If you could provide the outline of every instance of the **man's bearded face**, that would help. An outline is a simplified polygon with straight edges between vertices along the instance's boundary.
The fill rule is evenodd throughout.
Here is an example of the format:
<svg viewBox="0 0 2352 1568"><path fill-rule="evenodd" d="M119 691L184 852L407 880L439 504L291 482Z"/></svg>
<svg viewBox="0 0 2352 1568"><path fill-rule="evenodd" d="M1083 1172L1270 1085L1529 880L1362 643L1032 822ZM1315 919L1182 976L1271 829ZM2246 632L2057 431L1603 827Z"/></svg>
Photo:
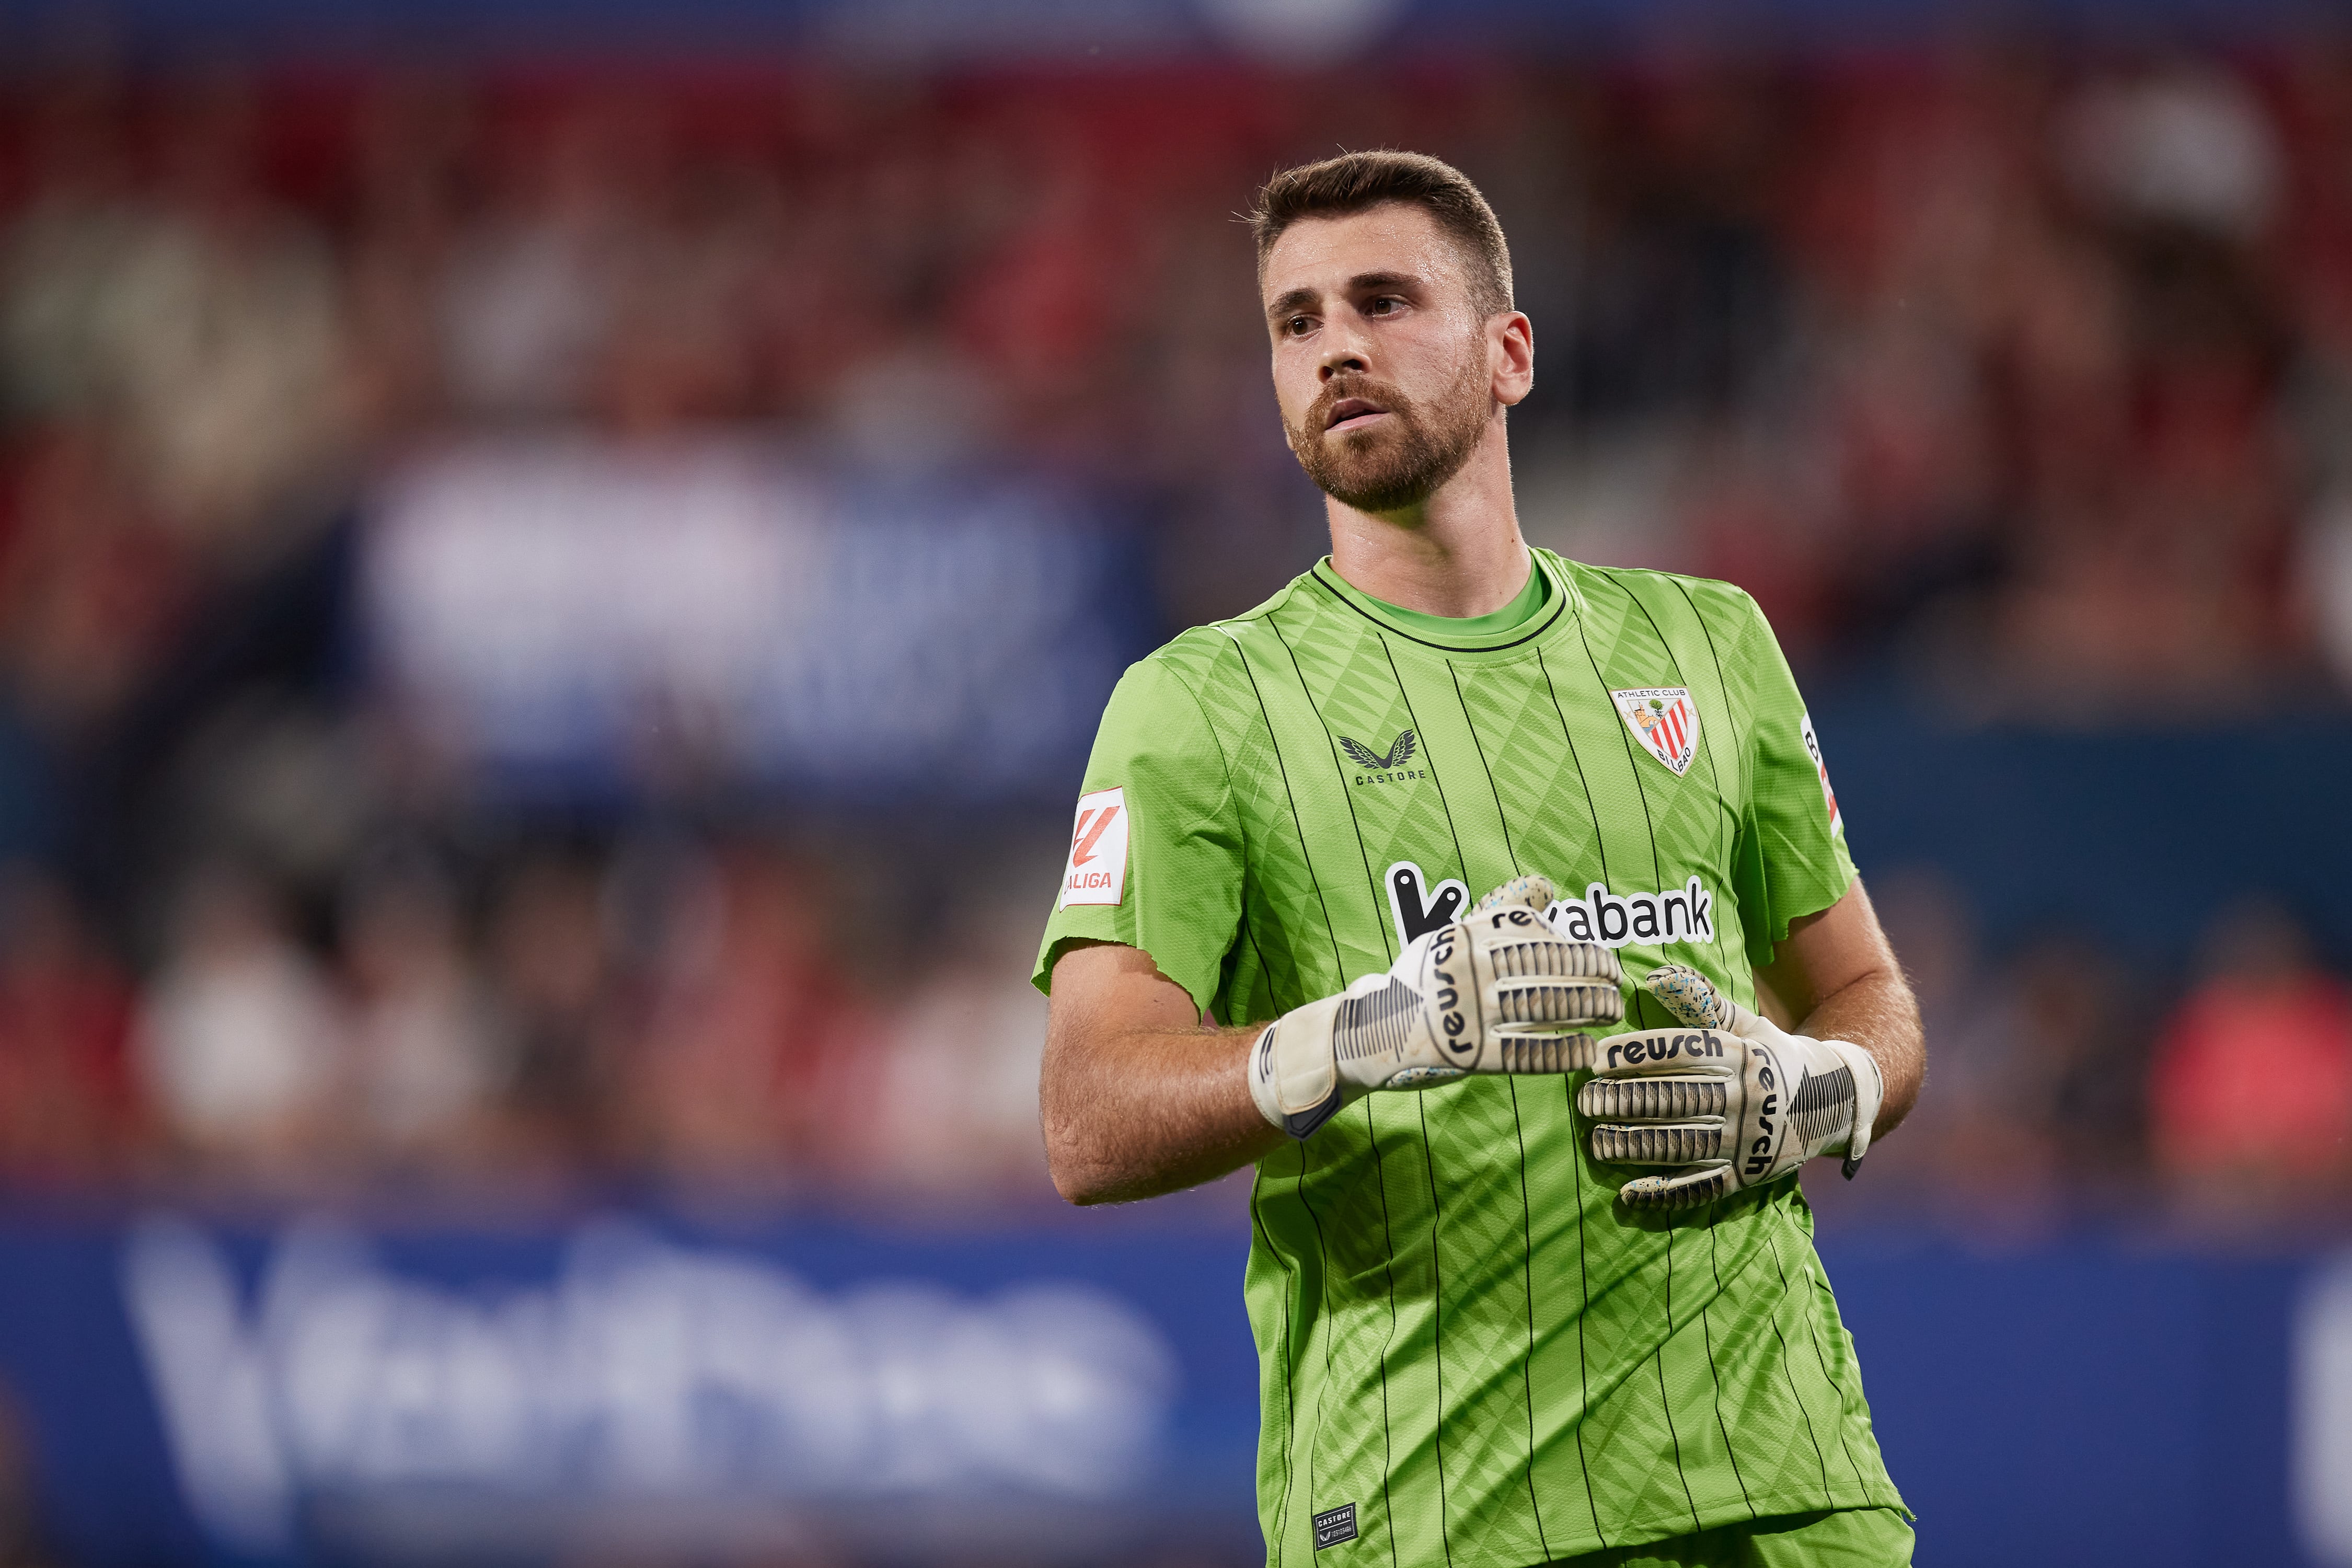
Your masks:
<svg viewBox="0 0 2352 1568"><path fill-rule="evenodd" d="M1459 374L1436 398L1418 404L1393 384L1363 374L1339 374L1326 384L1297 426L1286 431L1290 446L1308 476L1323 491L1349 506L1370 513L1395 511L1420 504L1463 468L1482 437L1489 413L1483 338L1473 336L1466 344ZM1351 422L1371 412L1387 415L1353 428Z"/></svg>

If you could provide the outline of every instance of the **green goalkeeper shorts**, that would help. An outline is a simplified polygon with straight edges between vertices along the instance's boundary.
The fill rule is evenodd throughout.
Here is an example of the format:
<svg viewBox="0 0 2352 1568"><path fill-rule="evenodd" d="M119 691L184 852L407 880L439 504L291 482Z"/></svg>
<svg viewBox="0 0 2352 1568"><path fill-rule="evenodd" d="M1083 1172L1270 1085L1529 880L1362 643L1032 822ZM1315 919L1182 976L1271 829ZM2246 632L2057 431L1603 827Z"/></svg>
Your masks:
<svg viewBox="0 0 2352 1568"><path fill-rule="evenodd" d="M1913 1559L1914 1531L1900 1512L1888 1509L1863 1509L1780 1516L1673 1539L1583 1555L1556 1563L1550 1568L1907 1568Z"/></svg>

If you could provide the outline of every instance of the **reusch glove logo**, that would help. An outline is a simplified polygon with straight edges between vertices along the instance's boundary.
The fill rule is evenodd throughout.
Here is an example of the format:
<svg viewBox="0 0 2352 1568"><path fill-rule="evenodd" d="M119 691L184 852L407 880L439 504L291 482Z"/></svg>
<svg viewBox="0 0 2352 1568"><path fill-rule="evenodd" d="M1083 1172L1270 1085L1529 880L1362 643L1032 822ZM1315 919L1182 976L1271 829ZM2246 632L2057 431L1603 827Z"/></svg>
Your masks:
<svg viewBox="0 0 2352 1568"><path fill-rule="evenodd" d="M1662 1063L1676 1059L1721 1058L1726 1055L1722 1037L1709 1030L1662 1038L1654 1033L1624 1037L1606 1042L1605 1065L1608 1068L1634 1066L1644 1062Z"/></svg>
<svg viewBox="0 0 2352 1568"><path fill-rule="evenodd" d="M1758 1059L1755 1076L1764 1093L1754 1115L1758 1135L1751 1142L1745 1173L1751 1178L1764 1173L1778 1152L1780 1141L1775 1127L1775 1118L1779 1115L1778 1078L1774 1068L1775 1058L1769 1049L1751 1045L1750 1049Z"/></svg>
<svg viewBox="0 0 2352 1568"><path fill-rule="evenodd" d="M1458 954L1458 931L1449 929L1436 936L1429 955L1430 973L1439 983L1432 999L1440 1015L1439 1023L1445 1050L1457 1055L1475 1053L1479 1043L1462 1007L1462 982L1455 973L1454 962Z"/></svg>

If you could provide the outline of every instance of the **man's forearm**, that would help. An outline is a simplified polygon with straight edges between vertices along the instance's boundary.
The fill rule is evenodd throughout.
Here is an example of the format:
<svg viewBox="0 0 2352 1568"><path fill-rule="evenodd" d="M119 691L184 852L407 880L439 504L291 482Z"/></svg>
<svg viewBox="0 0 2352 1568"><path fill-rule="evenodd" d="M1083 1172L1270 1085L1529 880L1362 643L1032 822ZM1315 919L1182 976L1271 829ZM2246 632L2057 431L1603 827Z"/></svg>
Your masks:
<svg viewBox="0 0 2352 1568"><path fill-rule="evenodd" d="M1797 1026L1797 1032L1819 1039L1844 1039L1867 1050L1879 1066L1885 1087L1885 1096L1872 1138L1883 1138L1902 1121L1916 1101L1924 1073L1924 1037L1919 1012L1912 992L1898 970L1885 969L1868 972L1821 1001Z"/></svg>
<svg viewBox="0 0 2352 1568"><path fill-rule="evenodd" d="M1276 1147L1285 1137L1259 1111L1247 1086L1248 1054L1260 1030L1219 1028L1206 1021L1189 994L1160 973L1149 954L1118 943L1097 942L1072 946L1056 960L1040 1088L1041 1116L1051 1176L1062 1195L1076 1205L1133 1200L1171 1192L1219 1177Z"/></svg>
<svg viewBox="0 0 2352 1568"><path fill-rule="evenodd" d="M1199 1027L1190 1031L1139 1030L1074 1041L1066 1029L1048 1032L1041 1102L1049 1161L1056 1189L1073 1204L1139 1200L1198 1184L1252 1163L1286 1140L1259 1111L1247 1089L1246 1058L1260 1029Z"/></svg>

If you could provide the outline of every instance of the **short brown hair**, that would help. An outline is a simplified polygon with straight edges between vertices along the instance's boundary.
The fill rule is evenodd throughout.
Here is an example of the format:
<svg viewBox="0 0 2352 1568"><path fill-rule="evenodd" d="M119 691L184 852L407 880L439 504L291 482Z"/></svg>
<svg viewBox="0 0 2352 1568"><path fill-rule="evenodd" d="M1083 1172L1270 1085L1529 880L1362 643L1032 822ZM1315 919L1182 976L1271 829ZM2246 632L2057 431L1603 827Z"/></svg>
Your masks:
<svg viewBox="0 0 2352 1568"><path fill-rule="evenodd" d="M1347 216L1394 202L1422 207L1463 249L1473 303L1484 317L1513 308L1512 269L1506 239L1493 211L1475 184L1454 166L1429 155L1393 150L1355 152L1284 170L1265 183L1248 216L1255 236L1261 282L1267 256L1284 230L1301 219Z"/></svg>

